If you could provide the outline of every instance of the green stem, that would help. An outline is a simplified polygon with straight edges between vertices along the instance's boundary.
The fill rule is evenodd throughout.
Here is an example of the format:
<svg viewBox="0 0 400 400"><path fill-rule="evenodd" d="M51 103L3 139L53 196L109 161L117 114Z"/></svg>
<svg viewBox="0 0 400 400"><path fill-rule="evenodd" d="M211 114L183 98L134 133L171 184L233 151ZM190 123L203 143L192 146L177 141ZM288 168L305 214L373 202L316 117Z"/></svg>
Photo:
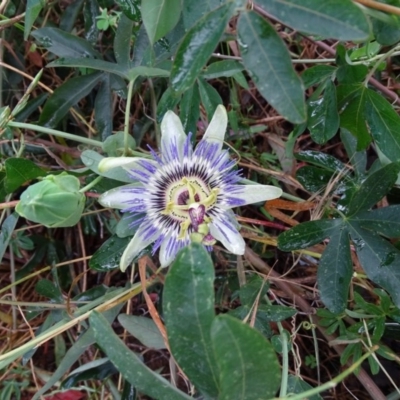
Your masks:
<svg viewBox="0 0 400 400"><path fill-rule="evenodd" d="M154 126L156 138L156 141L158 149L161 149L161 134L159 126L157 122L157 101L155 92L153 82L151 78L149 78L148 81L149 86L150 90L151 101L152 109L152 114L154 121Z"/></svg>
<svg viewBox="0 0 400 400"><path fill-rule="evenodd" d="M312 323L312 319L310 315L309 317L311 326L312 336L313 336L314 350L317 367L317 375L318 385L320 385L320 367L319 350L318 339L317 339L315 326Z"/></svg>
<svg viewBox="0 0 400 400"><path fill-rule="evenodd" d="M364 81L364 86L368 87L367 86L369 81L374 74L381 63L388 58L394 56L394 54L396 54L399 49L399 47L397 46L395 47L389 51L381 55L375 56L376 58L376 62L367 75Z"/></svg>
<svg viewBox="0 0 400 400"><path fill-rule="evenodd" d="M366 359L377 349L373 347L370 351L365 354L346 370L330 381L324 384L312 389L306 391L299 394L292 395L289 397L284 397L284 399L297 400L302 400L306 398L309 398L317 394L334 387L348 376L354 372L362 363ZM278 399L283 400L283 397Z"/></svg>
<svg viewBox="0 0 400 400"><path fill-rule="evenodd" d="M285 192L283 192L281 196L282 198L296 202L304 202L305 200L298 197Z"/></svg>
<svg viewBox="0 0 400 400"><path fill-rule="evenodd" d="M37 125L12 121L7 124L10 128L11 127L23 129L27 129L47 134L78 142L88 145L102 148L102 142L95 140L68 133Z"/></svg>
<svg viewBox="0 0 400 400"><path fill-rule="evenodd" d="M126 107L125 111L124 132L124 156L128 156L130 155L129 144L129 136L130 138L129 130L129 126L130 112L132 99L133 89L134 84L135 80L131 80L130 82L129 80L127 99Z"/></svg>
<svg viewBox="0 0 400 400"><path fill-rule="evenodd" d="M93 187L99 182L103 179L103 176L98 176L91 182L90 183L79 190L80 193L84 193L91 189Z"/></svg>
<svg viewBox="0 0 400 400"><path fill-rule="evenodd" d="M288 383L289 367L288 346L288 342L286 332L281 323L277 321L277 324L280 335L282 350L282 366L281 383L279 396L284 398L287 394ZM269 305L273 304L265 294L264 299Z"/></svg>

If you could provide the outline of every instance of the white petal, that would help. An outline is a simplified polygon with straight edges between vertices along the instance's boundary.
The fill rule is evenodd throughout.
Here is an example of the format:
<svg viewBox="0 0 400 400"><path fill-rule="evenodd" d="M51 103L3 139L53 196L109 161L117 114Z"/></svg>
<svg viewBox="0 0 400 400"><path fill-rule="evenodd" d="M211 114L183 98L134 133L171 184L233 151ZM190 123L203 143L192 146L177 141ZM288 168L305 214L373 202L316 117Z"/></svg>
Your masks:
<svg viewBox="0 0 400 400"><path fill-rule="evenodd" d="M98 201L103 207L109 207L119 209L124 209L132 205L136 205L148 200L148 193L144 190L142 194L140 188L144 189L142 185L138 184L129 184L108 191L101 195ZM138 189L136 190L128 190L130 189Z"/></svg>
<svg viewBox="0 0 400 400"><path fill-rule="evenodd" d="M215 218L212 221L209 226L211 234L214 238L222 243L224 247L234 254L243 255L245 251L245 243L243 238L239 232L237 231L236 227L231 224L227 216L226 215L226 220L223 215L221 217ZM222 222L222 217L224 219Z"/></svg>
<svg viewBox="0 0 400 400"><path fill-rule="evenodd" d="M182 155L184 144L186 140L186 135L183 128L180 118L176 114L171 111L167 111L167 113L165 114L161 123L161 154L164 161L170 161L174 159L178 156L180 161L182 159Z"/></svg>
<svg viewBox="0 0 400 400"><path fill-rule="evenodd" d="M98 170L103 173L108 171L111 169L118 167L123 167L131 163L135 159L131 157L105 157L99 162L98 166Z"/></svg>
<svg viewBox="0 0 400 400"><path fill-rule="evenodd" d="M274 186L266 185L237 185L238 190L230 195L240 199L245 202L241 204L243 205L250 204L274 199L280 197L282 194L282 189Z"/></svg>
<svg viewBox="0 0 400 400"><path fill-rule="evenodd" d="M131 263L132 261L140 252L142 250L155 241L160 236L161 232L157 229L152 229L151 225L146 219L140 226L138 230L133 238L125 249L122 255L120 262L120 268L123 273Z"/></svg>
<svg viewBox="0 0 400 400"><path fill-rule="evenodd" d="M221 150L223 143L227 126L228 120L226 110L223 105L218 105L206 131L204 135L202 140L205 140L211 143L217 143L220 145L219 150Z"/></svg>
<svg viewBox="0 0 400 400"><path fill-rule="evenodd" d="M164 268L170 265L174 260L178 251L183 247L184 247L185 241L179 240L179 242L176 238L176 234L172 233L168 234L162 243L160 248L160 252L159 256L161 267Z"/></svg>
<svg viewBox="0 0 400 400"><path fill-rule="evenodd" d="M101 160L98 166L99 172L103 173L115 168L120 167L124 168L128 172L133 169L138 170L142 170L147 173L151 173L159 167L156 161L152 159L136 157L108 157ZM147 165L148 167L147 169L142 165Z"/></svg>

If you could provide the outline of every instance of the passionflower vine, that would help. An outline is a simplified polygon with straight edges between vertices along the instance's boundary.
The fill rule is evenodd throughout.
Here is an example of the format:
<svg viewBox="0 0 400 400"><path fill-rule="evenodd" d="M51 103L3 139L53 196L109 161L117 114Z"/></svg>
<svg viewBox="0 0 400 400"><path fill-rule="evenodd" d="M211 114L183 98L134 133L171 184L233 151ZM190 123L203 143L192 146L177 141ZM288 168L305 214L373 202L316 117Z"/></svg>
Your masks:
<svg viewBox="0 0 400 400"><path fill-rule="evenodd" d="M227 123L227 116L225 108L219 105L202 139L193 151L191 135L186 135L179 117L171 111L166 112L161 124L161 155L151 149L152 159L126 157L106 158L101 161L99 169L104 171L121 165L128 173L134 183L111 190L103 194L98 201L104 206L116 208L135 217L133 224L141 224L121 257L120 267L123 272L132 261L144 248L153 243L153 253L160 249L160 262L162 267L168 266L173 260L179 250L193 241L201 243L209 249L218 241L234 254L240 255L244 254L245 242L239 231L239 226L231 209L236 207L277 198L282 194L282 189L272 186L255 184L251 185L238 184L241 179L240 172L234 169L235 161L230 159L228 151L222 149Z"/></svg>

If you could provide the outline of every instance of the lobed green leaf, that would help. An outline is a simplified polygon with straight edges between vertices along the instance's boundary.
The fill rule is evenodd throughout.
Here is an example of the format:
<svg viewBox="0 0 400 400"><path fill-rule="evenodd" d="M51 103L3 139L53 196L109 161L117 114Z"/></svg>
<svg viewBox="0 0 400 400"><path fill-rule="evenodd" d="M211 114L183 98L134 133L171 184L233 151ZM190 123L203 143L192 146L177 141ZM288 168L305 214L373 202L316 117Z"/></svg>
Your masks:
<svg viewBox="0 0 400 400"><path fill-rule="evenodd" d="M207 14L196 23L186 34L177 50L172 69L170 79L171 84L174 90L179 92L183 92L191 87L214 50L217 46L225 29L227 23L233 12L233 3L229 2Z"/></svg>
<svg viewBox="0 0 400 400"><path fill-rule="evenodd" d="M334 219L330 220L324 219L305 222L298 225L279 235L278 240L278 249L285 251L292 251L309 247L322 241L333 234L341 223L341 219Z"/></svg>
<svg viewBox="0 0 400 400"><path fill-rule="evenodd" d="M326 0L322 2L319 0L258 0L258 3L267 11L279 20L297 30L329 38L333 38L344 41L349 40L366 40L370 33L370 26L365 16L360 8L350 0Z"/></svg>
<svg viewBox="0 0 400 400"><path fill-rule="evenodd" d="M140 391L147 395L156 399L187 400L191 398L173 386L158 373L152 371L141 361L139 357L128 348L119 338L114 332L105 318L99 312L93 312L90 316L89 321L97 343L103 350L110 360L116 367L122 376Z"/></svg>
<svg viewBox="0 0 400 400"><path fill-rule="evenodd" d="M303 123L306 119L306 108L304 98L304 88L301 80L293 68L290 56L285 44L270 24L260 16L251 10L250 12L244 12L240 15L238 25L238 37L243 63L257 88L263 97L285 118L294 123Z"/></svg>
<svg viewBox="0 0 400 400"><path fill-rule="evenodd" d="M218 393L218 375L216 361L211 343L210 331L215 316L214 305L214 266L208 253L201 244L193 243L180 251L170 269L165 281L163 297L163 308L165 317L168 339L172 353L177 362L188 377L201 392L215 397Z"/></svg>
<svg viewBox="0 0 400 400"><path fill-rule="evenodd" d="M343 312L347 305L348 293L353 271L350 249L350 242L349 233L343 222L341 225L337 226L335 230L330 237L330 240L321 258L318 269L317 277L318 285L321 295L321 299L328 309L333 313L338 313Z"/></svg>
<svg viewBox="0 0 400 400"><path fill-rule="evenodd" d="M221 392L217 399L224 400L255 400L271 398L276 394L280 384L281 374L279 362L273 347L262 334L240 321L228 315L219 315L214 320L211 333L212 343L215 353L219 371Z"/></svg>

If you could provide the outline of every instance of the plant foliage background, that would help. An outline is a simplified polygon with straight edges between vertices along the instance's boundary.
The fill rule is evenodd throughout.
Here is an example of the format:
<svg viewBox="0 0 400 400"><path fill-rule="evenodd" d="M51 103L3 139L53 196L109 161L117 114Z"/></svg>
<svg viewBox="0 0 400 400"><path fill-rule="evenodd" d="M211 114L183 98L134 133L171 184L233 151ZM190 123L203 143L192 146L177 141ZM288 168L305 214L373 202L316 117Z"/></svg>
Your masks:
<svg viewBox="0 0 400 400"><path fill-rule="evenodd" d="M400 0L260 0L255 2L211 0L114 0L28 1L4 0L0 2L1 72L0 144L1 148L0 193L1 200L0 267L0 399L70 399L97 398L130 399L198 399L347 398L372 399L399 398L400 300L400 202L399 192L400 128L398 85L400 45ZM103 192L128 182L122 169L100 172L97 165L105 156L147 156L147 145L160 148L160 121L168 109L177 112L186 131L199 140L219 103L226 105L229 121L227 144L247 180L279 186L285 191L281 199L236 210L247 245L245 256L234 256L217 245L210 255L197 243L184 248L170 268L160 270L149 248L135 262L136 267L123 274L117 269L122 252L134 233L127 218L117 211L103 208L95 201Z"/></svg>

